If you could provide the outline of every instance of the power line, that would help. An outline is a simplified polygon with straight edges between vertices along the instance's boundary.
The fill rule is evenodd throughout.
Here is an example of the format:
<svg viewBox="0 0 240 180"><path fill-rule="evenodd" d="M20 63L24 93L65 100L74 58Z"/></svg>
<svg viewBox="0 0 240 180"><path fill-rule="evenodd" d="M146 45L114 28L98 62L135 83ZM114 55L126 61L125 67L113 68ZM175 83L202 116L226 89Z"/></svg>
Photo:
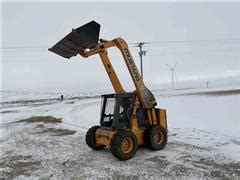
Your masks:
<svg viewBox="0 0 240 180"><path fill-rule="evenodd" d="M5 50L12 49L38 49L42 48L46 48L50 47L45 45L43 46L14 46L0 47L0 49L5 49L3 50L7 49Z"/></svg>
<svg viewBox="0 0 240 180"><path fill-rule="evenodd" d="M163 53L157 54L147 55L150 56L157 56L172 55L187 54L203 53L210 53L217 52L232 51L239 51L240 49L215 49L217 50L213 50L199 51L192 51L184 52L168 53ZM36 59L38 60L34 60L35 61L60 61L62 62L67 61L62 59L58 60L60 59L55 60L51 59ZM118 59L123 57L120 56L114 56L109 58L113 59ZM71 59L73 60L69 60L72 61L78 61L78 59ZM25 61L32 61L32 62L34 61L32 60L22 60ZM96 60L99 58L90 58ZM22 61L20 60L15 60L18 61Z"/></svg>
<svg viewBox="0 0 240 180"><path fill-rule="evenodd" d="M21 49L22 48L14 49L0 49L0 52L4 50L7 50L3 52L6 53L36 53L44 51L44 52L48 53L47 49L47 45L46 48L42 49L44 48L40 48L24 49L25 48ZM167 46L171 45L172 46L173 44L151 44L147 43L149 44L142 43L146 46L151 46L155 47L162 46ZM226 43L213 42L210 44L214 43L221 44L228 44L225 42ZM132 47L139 48L139 45L135 46L129 46ZM174 44L176 45L184 45L182 44ZM187 45L189 44L184 44ZM199 45L198 43L197 45Z"/></svg>
<svg viewBox="0 0 240 180"><path fill-rule="evenodd" d="M238 42L207 42L191 43L187 43L189 42L183 43L177 43L173 44L175 43L159 44L146 44L146 46L150 47L171 46L194 46L209 45L215 45L213 46L218 45L237 45L235 44L240 43L240 41ZM136 47L135 45L134 47Z"/></svg>
<svg viewBox="0 0 240 180"><path fill-rule="evenodd" d="M233 51L239 51L240 49L219 49L215 50L201 51L194 51L184 52L168 53L155 54L149 55L147 56L158 56L173 55L190 54L208 53L220 52ZM8 61L4 60L5 61L0 61L1 62L5 63L12 62L67 62L65 61L70 62L77 62L80 60L76 59L69 60L59 59L43 59L31 60L27 60L22 59L18 60L12 60ZM123 58L120 56L114 56L109 58L113 59L118 59ZM90 58L93 60L98 60L98 58Z"/></svg>
<svg viewBox="0 0 240 180"><path fill-rule="evenodd" d="M183 52L169 53L163 53L157 54L147 55L150 56L157 56L172 55L176 55L187 54L191 54L206 53L210 53L219 52L234 51L239 51L240 49L219 49L217 50L213 50L199 51L195 51Z"/></svg>
<svg viewBox="0 0 240 180"><path fill-rule="evenodd" d="M206 40L185 40L169 41L154 41L150 42L152 41L146 42L148 41L142 43L146 44L161 44L176 43L189 43L204 42L217 42L232 41L239 41L240 39L220 39L210 40L204 39ZM139 43L131 43L129 44L133 44L137 45Z"/></svg>
<svg viewBox="0 0 240 180"><path fill-rule="evenodd" d="M49 52L45 49L12 49L8 50L4 51L6 50L0 50L0 52L5 53L39 53L40 51L40 53L44 52L48 53Z"/></svg>
<svg viewBox="0 0 240 180"><path fill-rule="evenodd" d="M155 44L160 44L183 43L190 43L207 42L223 42L236 41L240 41L240 39L211 39L213 40L209 39L204 39L206 40L182 40L166 41L155 41L141 42L148 45ZM51 46L45 45L40 45L36 46L32 45L34 46L10 46L0 47L1 50L5 50L18 49L37 49L46 48L46 49L50 47ZM138 47L139 42L135 43L128 43L134 45L136 45L131 47Z"/></svg>

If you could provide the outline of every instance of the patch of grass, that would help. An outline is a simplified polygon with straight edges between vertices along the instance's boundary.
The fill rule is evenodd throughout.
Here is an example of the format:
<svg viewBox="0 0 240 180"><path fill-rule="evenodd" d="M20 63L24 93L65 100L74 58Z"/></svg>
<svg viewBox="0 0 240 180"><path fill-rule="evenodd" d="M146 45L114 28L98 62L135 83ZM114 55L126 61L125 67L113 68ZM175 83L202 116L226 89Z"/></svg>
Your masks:
<svg viewBox="0 0 240 180"><path fill-rule="evenodd" d="M22 122L31 123L41 123L39 122L46 123L59 123L63 122L61 120L61 118L56 118L52 116L32 116L32 117L25 119L23 119L19 121L16 122L18 123Z"/></svg>
<svg viewBox="0 0 240 180"><path fill-rule="evenodd" d="M232 95L236 95L240 94L240 90L238 89L234 90L224 90L220 91L222 90L214 91L204 92L200 92L186 93L186 95L200 95L215 96L225 96Z"/></svg>
<svg viewBox="0 0 240 180"><path fill-rule="evenodd" d="M171 164L170 163L168 160L164 159L162 158L164 157L158 156L154 156L154 157L146 159L148 161L154 162L155 163L160 167L162 168L167 166Z"/></svg>
<svg viewBox="0 0 240 180"><path fill-rule="evenodd" d="M12 113L16 113L20 111L14 110L7 110L5 111L1 111L0 114Z"/></svg>
<svg viewBox="0 0 240 180"><path fill-rule="evenodd" d="M2 173L1 177L5 177L3 179L6 177L11 179L21 175L27 176L31 176L32 172L38 169L41 164L41 161L34 161L32 158L32 156L14 155L16 156L8 156L2 159L0 165L0 166L2 169Z"/></svg>
<svg viewBox="0 0 240 180"><path fill-rule="evenodd" d="M75 133L76 133L76 131L67 129L60 129L52 128L48 128L43 130L39 133L51 133L53 137L54 136L58 136L71 135Z"/></svg>

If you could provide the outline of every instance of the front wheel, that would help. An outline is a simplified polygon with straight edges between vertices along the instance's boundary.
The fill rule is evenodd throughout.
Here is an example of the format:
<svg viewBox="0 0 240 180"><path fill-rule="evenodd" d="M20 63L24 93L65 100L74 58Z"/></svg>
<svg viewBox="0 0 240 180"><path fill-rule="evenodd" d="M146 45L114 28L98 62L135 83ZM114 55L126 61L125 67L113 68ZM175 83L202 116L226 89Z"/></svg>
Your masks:
<svg viewBox="0 0 240 180"><path fill-rule="evenodd" d="M100 126L94 126L90 128L87 133L85 139L87 145L91 148L95 150L100 150L104 148L106 146L104 145L97 145L96 142L95 134L98 128L99 130Z"/></svg>
<svg viewBox="0 0 240 180"><path fill-rule="evenodd" d="M120 160L124 161L132 158L135 154L137 150L138 145L136 136L131 132L122 130L123 131L119 131L115 134L114 135L111 140L110 149L113 155Z"/></svg>
<svg viewBox="0 0 240 180"><path fill-rule="evenodd" d="M160 150L164 148L167 142L167 133L166 129L161 126L157 125L155 126L153 126L147 129L146 130L144 136L144 140L146 145L151 149L156 150Z"/></svg>

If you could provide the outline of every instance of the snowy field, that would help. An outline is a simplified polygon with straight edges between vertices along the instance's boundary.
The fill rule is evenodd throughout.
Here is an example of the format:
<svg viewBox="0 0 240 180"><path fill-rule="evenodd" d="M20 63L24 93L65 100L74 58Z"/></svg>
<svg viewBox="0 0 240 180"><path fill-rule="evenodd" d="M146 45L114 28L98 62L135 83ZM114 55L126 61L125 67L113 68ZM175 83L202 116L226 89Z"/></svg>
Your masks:
<svg viewBox="0 0 240 180"><path fill-rule="evenodd" d="M205 94L195 91L191 91L188 96L185 90L181 93L168 93L156 92L159 107L167 109L168 124L169 132L168 143L163 151L151 151L143 147L140 147L133 159L123 162L119 161L111 155L109 149L105 149L100 151L94 151L88 148L85 142L85 134L88 128L99 123L100 109L101 99L97 98L84 99L80 98L72 98L68 95L66 100L62 101L58 101L59 94L39 94L37 99L35 94L21 93L2 93L3 98L0 112L2 116L0 131L2 135L1 140L1 173L3 177L85 177L89 178L93 177L126 178L142 179L140 178L181 177L240 177L240 114L239 110L240 104L240 93ZM33 116L39 116L41 120L37 123L23 121Z"/></svg>

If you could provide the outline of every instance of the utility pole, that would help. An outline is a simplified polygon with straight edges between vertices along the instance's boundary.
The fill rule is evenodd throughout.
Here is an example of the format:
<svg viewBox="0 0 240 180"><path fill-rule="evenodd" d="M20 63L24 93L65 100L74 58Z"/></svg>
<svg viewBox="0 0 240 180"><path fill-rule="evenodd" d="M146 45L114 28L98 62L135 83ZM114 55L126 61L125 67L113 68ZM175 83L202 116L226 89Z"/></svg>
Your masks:
<svg viewBox="0 0 240 180"><path fill-rule="evenodd" d="M139 50L140 61L141 75L142 79L143 77L143 56L145 56L147 51L145 49L145 51L142 49L144 44L147 44L143 42L139 42L137 45L138 48L139 46L140 52Z"/></svg>

